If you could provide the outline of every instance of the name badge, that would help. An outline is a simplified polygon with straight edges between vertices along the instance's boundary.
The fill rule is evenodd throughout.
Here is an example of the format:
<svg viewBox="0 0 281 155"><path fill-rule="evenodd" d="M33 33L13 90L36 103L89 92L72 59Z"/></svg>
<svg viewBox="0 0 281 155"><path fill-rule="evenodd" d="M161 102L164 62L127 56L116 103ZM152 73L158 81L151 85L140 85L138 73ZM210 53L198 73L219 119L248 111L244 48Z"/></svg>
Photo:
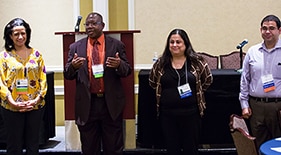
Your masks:
<svg viewBox="0 0 281 155"><path fill-rule="evenodd" d="M103 77L104 71L103 65L101 64L97 65L92 65L92 71L95 78L99 78Z"/></svg>
<svg viewBox="0 0 281 155"><path fill-rule="evenodd" d="M27 94L28 90L28 79L20 79L16 81L16 88L17 94Z"/></svg>
<svg viewBox="0 0 281 155"><path fill-rule="evenodd" d="M186 84L179 86L178 87L178 91L181 98L185 98L191 96L192 94L192 92L190 88L189 83L186 83Z"/></svg>
<svg viewBox="0 0 281 155"><path fill-rule="evenodd" d="M261 77L263 85L264 92L267 92L265 93L272 91L276 90L275 89L275 86L272 74L267 74L269 75L264 75Z"/></svg>

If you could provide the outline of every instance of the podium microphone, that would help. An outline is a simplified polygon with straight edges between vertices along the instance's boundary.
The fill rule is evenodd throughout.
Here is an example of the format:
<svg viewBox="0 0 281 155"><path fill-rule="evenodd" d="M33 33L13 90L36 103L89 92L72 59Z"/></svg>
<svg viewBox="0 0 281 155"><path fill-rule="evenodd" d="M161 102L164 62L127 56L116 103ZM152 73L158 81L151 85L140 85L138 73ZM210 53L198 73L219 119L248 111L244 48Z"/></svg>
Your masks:
<svg viewBox="0 0 281 155"><path fill-rule="evenodd" d="M78 16L78 17L75 27L75 32L79 32L80 27L80 23L82 19L82 16Z"/></svg>
<svg viewBox="0 0 281 155"><path fill-rule="evenodd" d="M248 42L247 38L246 40L245 38L241 43L238 44L236 48L239 49L244 48L242 47L248 43Z"/></svg>

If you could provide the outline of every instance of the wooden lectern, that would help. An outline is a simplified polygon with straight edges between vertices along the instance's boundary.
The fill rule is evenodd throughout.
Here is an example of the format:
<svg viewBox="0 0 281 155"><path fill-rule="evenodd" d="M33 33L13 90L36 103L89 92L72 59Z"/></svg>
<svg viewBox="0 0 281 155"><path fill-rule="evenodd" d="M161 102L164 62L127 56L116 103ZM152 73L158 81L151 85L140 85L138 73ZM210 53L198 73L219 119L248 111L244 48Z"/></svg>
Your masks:
<svg viewBox="0 0 281 155"><path fill-rule="evenodd" d="M75 124L74 104L75 100L75 80L68 80L64 79L64 92L65 114L65 130L66 150L80 150L80 146L79 135L78 130ZM126 104L123 116L125 120L125 130L127 130L127 126L128 124L126 120L133 120L131 123L135 124L135 108L134 101L135 103L134 95L135 97L134 90L134 70L131 75L127 77L122 79L122 83L125 91L126 99ZM134 33L140 33L140 30L130 30L128 31L104 31L104 35L109 35L112 37L122 41L125 45L126 54L129 62L134 69L134 41L133 37ZM63 63L65 67L67 61L69 49L69 45L74 42L82 38L86 37L86 32L55 32L55 35L62 35L63 39ZM125 131L125 148L135 148L135 132L130 134ZM133 137L133 140L128 140L127 137Z"/></svg>

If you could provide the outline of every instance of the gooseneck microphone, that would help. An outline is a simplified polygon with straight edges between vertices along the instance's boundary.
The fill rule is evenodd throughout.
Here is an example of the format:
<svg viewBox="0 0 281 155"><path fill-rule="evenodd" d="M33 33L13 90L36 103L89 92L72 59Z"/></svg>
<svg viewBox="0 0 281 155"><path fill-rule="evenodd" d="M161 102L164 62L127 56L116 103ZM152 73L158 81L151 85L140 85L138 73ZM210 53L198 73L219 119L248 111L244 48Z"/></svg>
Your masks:
<svg viewBox="0 0 281 155"><path fill-rule="evenodd" d="M238 44L236 48L239 49L244 48L242 47L248 43L248 42L247 38L246 40L245 38L241 43Z"/></svg>
<svg viewBox="0 0 281 155"><path fill-rule="evenodd" d="M78 16L78 17L75 27L75 32L79 32L80 28L80 23L82 19L82 16Z"/></svg>

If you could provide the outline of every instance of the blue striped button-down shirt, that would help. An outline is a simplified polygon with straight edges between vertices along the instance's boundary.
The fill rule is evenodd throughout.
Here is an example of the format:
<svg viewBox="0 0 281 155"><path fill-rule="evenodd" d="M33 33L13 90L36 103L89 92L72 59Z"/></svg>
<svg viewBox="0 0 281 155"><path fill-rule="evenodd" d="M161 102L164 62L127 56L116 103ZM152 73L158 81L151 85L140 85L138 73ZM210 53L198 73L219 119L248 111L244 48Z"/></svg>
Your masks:
<svg viewBox="0 0 281 155"><path fill-rule="evenodd" d="M242 109L249 107L248 101L249 95L256 97L281 98L281 40L279 39L277 43L273 49L266 49L264 43L261 43L254 46L250 47L245 57L243 64L243 71L241 76L240 87L240 91L239 98L241 105ZM263 87L261 76L271 74L272 74L275 86L275 90L265 93Z"/></svg>

